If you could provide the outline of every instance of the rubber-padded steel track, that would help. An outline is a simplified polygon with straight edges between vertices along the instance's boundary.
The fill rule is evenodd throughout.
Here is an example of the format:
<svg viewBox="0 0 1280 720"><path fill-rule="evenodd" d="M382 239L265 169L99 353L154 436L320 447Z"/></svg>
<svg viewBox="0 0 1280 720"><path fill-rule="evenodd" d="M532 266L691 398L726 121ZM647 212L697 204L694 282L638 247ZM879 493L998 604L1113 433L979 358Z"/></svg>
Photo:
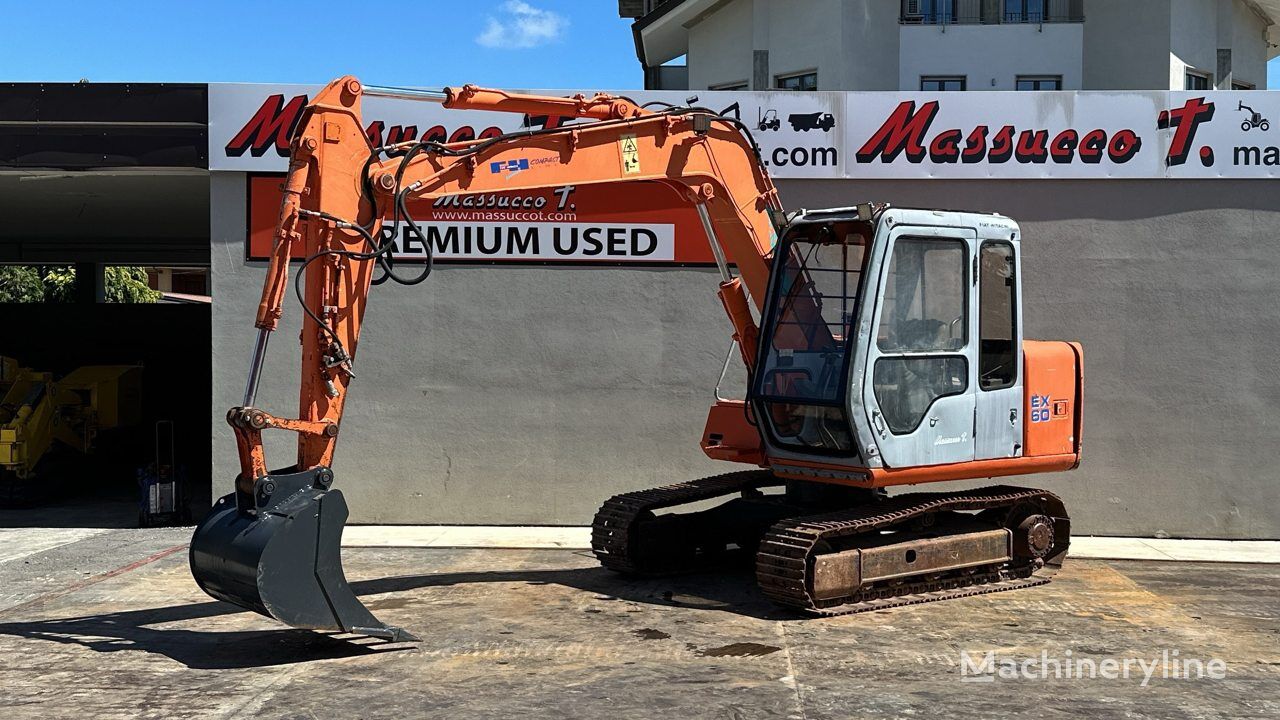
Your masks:
<svg viewBox="0 0 1280 720"><path fill-rule="evenodd" d="M612 497L603 504L595 516L592 527L592 549L603 566L611 570L633 574L657 574L686 571L690 569L674 559L664 563L662 558L642 560L643 542L638 533L640 522L651 517L653 511L734 494L758 488L781 485L785 483L765 470L729 473L651 489L625 493Z"/></svg>
<svg viewBox="0 0 1280 720"><path fill-rule="evenodd" d="M762 540L757 557L757 578L764 595L782 605L821 615L839 615L994 592L1044 584L1062 563L1069 541L1069 522L1060 498L1046 491L1005 486L995 486L971 491L951 493L916 493L894 496L882 502L855 509L789 519L775 524ZM830 550L833 544L863 533L889 529L931 513L945 511L977 511L1007 508L1011 511L1022 506L1032 507L1054 519L1054 544L1045 558L1016 558L1005 566L957 572L920 581L873 586L844 597L820 600L813 597L811 575L814 556ZM1032 576L1043 565L1041 575Z"/></svg>

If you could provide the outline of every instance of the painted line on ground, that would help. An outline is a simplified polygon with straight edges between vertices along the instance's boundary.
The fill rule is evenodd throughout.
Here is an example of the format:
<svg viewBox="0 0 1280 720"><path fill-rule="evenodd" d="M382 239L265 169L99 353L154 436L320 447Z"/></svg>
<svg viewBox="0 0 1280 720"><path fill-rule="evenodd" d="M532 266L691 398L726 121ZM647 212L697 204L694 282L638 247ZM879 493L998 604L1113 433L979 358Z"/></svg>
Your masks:
<svg viewBox="0 0 1280 720"><path fill-rule="evenodd" d="M132 571L186 549L188 545L184 543L158 552L141 559L125 565L76 582L57 590L52 591L7 608L0 609L0 616L11 614L20 610L33 608L95 584Z"/></svg>
<svg viewBox="0 0 1280 720"><path fill-rule="evenodd" d="M460 526L416 525L412 526L358 525L346 527L342 544L346 547L466 548L521 549L565 549L582 550L590 548L590 528L553 526ZM1232 562L1280 564L1280 541L1254 540L1205 540L1117 537L1073 536L1069 556L1084 559Z"/></svg>

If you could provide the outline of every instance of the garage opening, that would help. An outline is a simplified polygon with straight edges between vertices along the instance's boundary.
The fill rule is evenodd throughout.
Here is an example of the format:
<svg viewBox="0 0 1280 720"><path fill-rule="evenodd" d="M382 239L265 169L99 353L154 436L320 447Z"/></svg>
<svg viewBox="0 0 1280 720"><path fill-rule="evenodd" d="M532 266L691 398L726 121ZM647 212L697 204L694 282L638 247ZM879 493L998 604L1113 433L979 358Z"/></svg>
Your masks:
<svg viewBox="0 0 1280 720"><path fill-rule="evenodd" d="M209 508L211 387L208 176L207 167L207 92L204 85L74 84L8 84L0 110L0 250L0 526L125 527L152 524L186 524Z"/></svg>

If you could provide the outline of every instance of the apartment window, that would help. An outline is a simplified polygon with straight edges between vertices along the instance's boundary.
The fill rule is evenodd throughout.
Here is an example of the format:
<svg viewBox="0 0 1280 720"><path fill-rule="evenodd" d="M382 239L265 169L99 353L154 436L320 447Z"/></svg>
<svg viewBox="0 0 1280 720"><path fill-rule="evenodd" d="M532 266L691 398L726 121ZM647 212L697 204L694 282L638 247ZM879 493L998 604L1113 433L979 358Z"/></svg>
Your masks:
<svg viewBox="0 0 1280 720"><path fill-rule="evenodd" d="M1257 88L1253 85L1248 83L1237 81L1232 81L1232 90L1254 90Z"/></svg>
<svg viewBox="0 0 1280 720"><path fill-rule="evenodd" d="M1196 71L1191 70L1187 70L1185 74L1185 90L1207 91L1212 89L1212 79L1210 75Z"/></svg>
<svg viewBox="0 0 1280 720"><path fill-rule="evenodd" d="M1016 90L1023 91L1050 91L1062 89L1062 76L1058 75L1019 75L1016 79Z"/></svg>
<svg viewBox="0 0 1280 720"><path fill-rule="evenodd" d="M955 22L957 14L957 0L920 0L920 8L925 22L931 24Z"/></svg>
<svg viewBox="0 0 1280 720"><path fill-rule="evenodd" d="M922 76L920 83L920 91L962 91L966 89L966 76Z"/></svg>
<svg viewBox="0 0 1280 720"><path fill-rule="evenodd" d="M727 83L723 83L709 86L708 89L714 91L740 91L749 89L749 85L748 81L743 80Z"/></svg>
<svg viewBox="0 0 1280 720"><path fill-rule="evenodd" d="M1003 23L1037 23L1045 21L1045 0L1004 0L1004 8Z"/></svg>
<svg viewBox="0 0 1280 720"><path fill-rule="evenodd" d="M777 76L775 79L775 89L786 90L811 91L817 90L817 71L807 72L783 76Z"/></svg>
<svg viewBox="0 0 1280 720"><path fill-rule="evenodd" d="M900 24L944 25L949 24L1009 24L1078 23L1084 21L1083 0L900 0Z"/></svg>

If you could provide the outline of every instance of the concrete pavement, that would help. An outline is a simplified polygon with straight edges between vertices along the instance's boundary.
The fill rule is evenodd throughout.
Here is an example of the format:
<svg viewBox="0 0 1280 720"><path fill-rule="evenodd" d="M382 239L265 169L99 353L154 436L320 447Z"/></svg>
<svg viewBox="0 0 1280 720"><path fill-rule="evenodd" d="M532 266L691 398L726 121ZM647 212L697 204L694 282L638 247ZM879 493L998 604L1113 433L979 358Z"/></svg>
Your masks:
<svg viewBox="0 0 1280 720"><path fill-rule="evenodd" d="M385 621L406 627L423 638L421 643L397 645L290 629L204 596L189 578L185 553L188 528L148 530L105 529L79 538L65 534L0 561L0 702L7 718L241 718L600 717L840 718L888 716L1224 718L1280 716L1280 565L1071 560L1049 586L833 619L805 619L777 609L758 596L750 573L639 580L608 574L583 550L355 546L344 551L347 574L364 601ZM1053 664L1086 670L1110 660L1133 667L1129 678L1052 676ZM1188 660L1225 663L1223 678L1179 676ZM999 675L1003 668L1025 662L1048 668L1049 678ZM17 531L0 537L7 547L19 542ZM1141 662L1155 669L1144 683Z"/></svg>

